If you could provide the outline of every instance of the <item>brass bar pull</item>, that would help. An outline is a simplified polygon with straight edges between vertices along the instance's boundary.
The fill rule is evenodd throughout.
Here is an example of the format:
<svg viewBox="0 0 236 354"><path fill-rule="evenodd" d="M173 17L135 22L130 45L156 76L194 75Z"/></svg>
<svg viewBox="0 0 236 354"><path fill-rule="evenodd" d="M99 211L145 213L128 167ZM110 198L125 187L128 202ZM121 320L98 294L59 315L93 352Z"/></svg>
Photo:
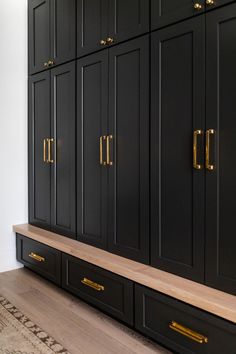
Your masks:
<svg viewBox="0 0 236 354"><path fill-rule="evenodd" d="M84 278L81 280L81 284L82 283L87 286L92 288L97 291L104 291L105 289L105 287L104 286L94 282L86 278Z"/></svg>
<svg viewBox="0 0 236 354"><path fill-rule="evenodd" d="M106 136L101 136L100 139L100 165L104 165L105 167L106 163L107 162L103 161L103 141L106 140Z"/></svg>
<svg viewBox="0 0 236 354"><path fill-rule="evenodd" d="M29 254L29 257L39 262L45 262L45 258L36 254L32 252Z"/></svg>
<svg viewBox="0 0 236 354"><path fill-rule="evenodd" d="M43 162L47 163L46 152L46 140L48 139L43 139Z"/></svg>
<svg viewBox="0 0 236 354"><path fill-rule="evenodd" d="M169 324L169 328L197 342L201 344L205 344L208 343L208 339L207 337L196 332L174 321L173 321Z"/></svg>
<svg viewBox="0 0 236 354"><path fill-rule="evenodd" d="M50 163L54 163L54 161L51 157L51 144L52 142L53 144L54 140L53 138L49 138L47 139L48 147L48 157L47 162Z"/></svg>
<svg viewBox="0 0 236 354"><path fill-rule="evenodd" d="M216 168L215 167L214 165L210 163L210 136L215 134L215 130L213 129L208 129L206 132L206 140L205 155L206 153L205 161L205 165L207 170L212 171Z"/></svg>
<svg viewBox="0 0 236 354"><path fill-rule="evenodd" d="M197 142L198 140L198 136L203 134L203 131L201 130L195 130L193 134L193 167L198 170L202 169L203 167L203 165L199 164L197 161L198 146Z"/></svg>
<svg viewBox="0 0 236 354"><path fill-rule="evenodd" d="M106 138L107 142L107 160L106 162L108 166L112 166L113 164L113 163L110 158L110 140L114 139L113 138L113 137L112 135L108 135Z"/></svg>

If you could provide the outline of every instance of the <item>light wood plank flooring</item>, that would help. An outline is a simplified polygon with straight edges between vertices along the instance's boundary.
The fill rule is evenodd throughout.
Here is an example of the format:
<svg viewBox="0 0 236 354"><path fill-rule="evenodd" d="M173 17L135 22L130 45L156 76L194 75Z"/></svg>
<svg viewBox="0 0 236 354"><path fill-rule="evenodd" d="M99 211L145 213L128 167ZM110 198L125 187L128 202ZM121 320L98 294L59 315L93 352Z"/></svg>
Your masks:
<svg viewBox="0 0 236 354"><path fill-rule="evenodd" d="M0 274L0 294L5 297L36 323L51 335L71 352L71 354L143 354L168 354L170 352L142 336L131 330L80 300L50 283L24 268Z"/></svg>

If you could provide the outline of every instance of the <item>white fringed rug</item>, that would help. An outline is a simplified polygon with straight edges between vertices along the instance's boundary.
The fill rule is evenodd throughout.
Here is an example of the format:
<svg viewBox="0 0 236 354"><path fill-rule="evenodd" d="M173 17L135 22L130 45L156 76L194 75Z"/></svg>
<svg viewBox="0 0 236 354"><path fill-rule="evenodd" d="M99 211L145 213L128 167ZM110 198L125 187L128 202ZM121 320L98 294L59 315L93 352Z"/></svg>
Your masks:
<svg viewBox="0 0 236 354"><path fill-rule="evenodd" d="M29 319L5 298L0 296L0 354L66 354L70 354L64 347L57 342L49 335Z"/></svg>

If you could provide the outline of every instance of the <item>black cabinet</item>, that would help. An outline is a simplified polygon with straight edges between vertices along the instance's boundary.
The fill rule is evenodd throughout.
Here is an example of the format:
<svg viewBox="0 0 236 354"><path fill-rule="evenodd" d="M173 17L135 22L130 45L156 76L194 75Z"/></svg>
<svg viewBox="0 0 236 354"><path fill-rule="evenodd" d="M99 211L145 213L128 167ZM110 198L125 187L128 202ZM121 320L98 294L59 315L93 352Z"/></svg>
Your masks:
<svg viewBox="0 0 236 354"><path fill-rule="evenodd" d="M46 164L46 156L47 140L50 136L50 72L43 72L34 76L29 78L29 89L28 93L29 97L29 138L29 147L28 151L29 155L28 167L29 185L29 218L30 222L40 227L50 228L51 217L50 210L50 179L51 173L50 164Z"/></svg>
<svg viewBox="0 0 236 354"><path fill-rule="evenodd" d="M64 62L75 58L76 54L76 0L29 0L28 10L29 36L29 72L32 74L43 70L56 64L60 64Z"/></svg>
<svg viewBox="0 0 236 354"><path fill-rule="evenodd" d="M50 72L45 72L32 76L29 81L29 217L30 223L43 227L48 228L71 237L75 237L76 229L75 204L76 199L75 190L75 63L69 63L54 69Z"/></svg>
<svg viewBox="0 0 236 354"><path fill-rule="evenodd" d="M77 142L77 232L79 240L99 247L106 248L107 238L107 185L108 171L103 164L103 159L105 159L105 150L108 121L108 51L106 50L79 60L77 66Z"/></svg>
<svg viewBox="0 0 236 354"><path fill-rule="evenodd" d="M78 207L78 239L103 248L108 244L108 249L118 254L144 262L148 262L149 254L149 236L148 225L149 213L148 209L149 201L149 183L148 162L149 150L148 144L149 130L149 37L145 36L113 48L82 59L78 61L78 98L77 102L78 116L77 153L78 169L77 173ZM108 100L108 83L109 85L109 103Z"/></svg>
<svg viewBox="0 0 236 354"><path fill-rule="evenodd" d="M50 0L29 0L28 7L28 23L29 59L29 72L32 73L40 71L46 68L51 53L50 46Z"/></svg>
<svg viewBox="0 0 236 354"><path fill-rule="evenodd" d="M179 21L195 15L204 12L205 6L205 0L180 0L176 1L172 0L151 0L151 28L156 29Z"/></svg>
<svg viewBox="0 0 236 354"><path fill-rule="evenodd" d="M108 28L108 36L114 39L114 43L120 42L127 39L143 34L149 31L149 1L145 0L109 0L109 10L108 21L109 19Z"/></svg>
<svg viewBox="0 0 236 354"><path fill-rule="evenodd" d="M161 30L152 35L151 108L151 207L151 264L157 267L177 274L186 277L203 282L204 278L204 175L202 154L204 150L203 139L203 132L205 119L204 92L205 83L204 76L205 57L204 52L204 17L200 16ZM197 136L198 142L198 164L201 164L201 169L194 169L192 156L193 132L201 131L201 135Z"/></svg>
<svg viewBox="0 0 236 354"><path fill-rule="evenodd" d="M16 238L17 260L23 264L26 267L37 273L60 286L61 284L61 260L61 252L44 244L40 243L29 238L21 235L17 233Z"/></svg>
<svg viewBox="0 0 236 354"><path fill-rule="evenodd" d="M235 137L236 127L235 113L236 107L236 94L235 89L236 71L235 67L236 53L236 4L231 5L208 13L206 19L207 30L206 34L207 64L206 70L207 74L206 79L206 110L207 116L206 122L208 133L207 139L210 159L206 174L206 200L207 204L206 215L206 284L234 294L236 296L236 246L235 229L236 191L236 171L235 167L236 159L236 141Z"/></svg>
<svg viewBox="0 0 236 354"><path fill-rule="evenodd" d="M77 53L78 57L98 50L110 45L110 44L117 43L142 34L149 31L149 1L143 0L84 0L77 0Z"/></svg>
<svg viewBox="0 0 236 354"><path fill-rule="evenodd" d="M133 314L134 306L133 301L134 295L133 291L134 289L133 282L120 276L76 258L66 254L62 254L62 287L65 289L78 296L118 319L127 323L132 326L133 324Z"/></svg>
<svg viewBox="0 0 236 354"><path fill-rule="evenodd" d="M146 263L149 259L149 37L145 36L111 48L109 52L109 123L111 166L108 165L109 175L109 192L108 249L123 256Z"/></svg>
<svg viewBox="0 0 236 354"><path fill-rule="evenodd" d="M185 354L219 354L224 352L228 354L234 354L236 351L236 343L235 339L236 333L236 326L232 323L188 305L165 295L139 285L135 285L135 326L138 330L171 349L176 353Z"/></svg>
<svg viewBox="0 0 236 354"><path fill-rule="evenodd" d="M75 116L76 112L75 107L76 100L75 93L75 85L76 81L75 72L75 63L72 62L56 68L51 71L51 127L52 147L52 161L51 166L52 170L51 175L51 225L53 230L75 238L76 234L76 194L75 183L76 179L75 146Z"/></svg>

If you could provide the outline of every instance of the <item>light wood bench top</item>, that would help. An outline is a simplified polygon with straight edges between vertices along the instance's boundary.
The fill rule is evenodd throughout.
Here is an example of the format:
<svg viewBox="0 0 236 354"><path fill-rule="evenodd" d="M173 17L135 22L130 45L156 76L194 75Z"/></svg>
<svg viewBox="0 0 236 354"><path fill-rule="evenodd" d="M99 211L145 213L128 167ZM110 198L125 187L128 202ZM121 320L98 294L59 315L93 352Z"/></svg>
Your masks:
<svg viewBox="0 0 236 354"><path fill-rule="evenodd" d="M88 262L126 278L177 299L235 323L236 323L236 296L231 295L218 290L213 289L206 286L160 270L110 253L105 251L65 237L52 232L41 229L28 224L22 224L13 226L13 231L27 237L52 247L58 250Z"/></svg>

